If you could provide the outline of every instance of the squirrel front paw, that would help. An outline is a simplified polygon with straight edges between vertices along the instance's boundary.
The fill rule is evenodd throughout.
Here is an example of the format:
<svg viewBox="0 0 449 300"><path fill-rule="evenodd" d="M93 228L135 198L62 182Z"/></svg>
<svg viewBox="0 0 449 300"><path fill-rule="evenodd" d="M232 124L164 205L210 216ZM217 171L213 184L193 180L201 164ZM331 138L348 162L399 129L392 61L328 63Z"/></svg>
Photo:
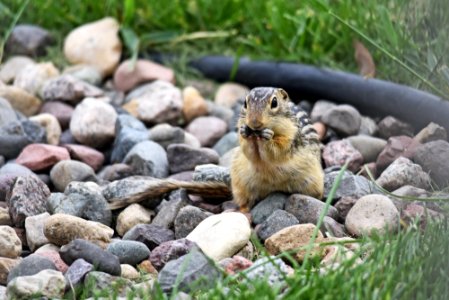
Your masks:
<svg viewBox="0 0 449 300"><path fill-rule="evenodd" d="M239 132L241 136L245 138L249 137L250 133L251 133L249 127L245 125L243 125L239 127Z"/></svg>
<svg viewBox="0 0 449 300"><path fill-rule="evenodd" d="M261 131L260 136L265 139L268 140L272 139L274 135L274 131L270 129L266 128Z"/></svg>

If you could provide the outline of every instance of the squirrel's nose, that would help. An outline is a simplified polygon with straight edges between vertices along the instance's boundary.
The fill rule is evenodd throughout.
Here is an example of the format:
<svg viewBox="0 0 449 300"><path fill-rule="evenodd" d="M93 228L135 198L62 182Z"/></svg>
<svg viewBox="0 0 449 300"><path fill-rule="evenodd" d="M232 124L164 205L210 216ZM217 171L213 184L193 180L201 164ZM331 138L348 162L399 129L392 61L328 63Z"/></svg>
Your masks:
<svg viewBox="0 0 449 300"><path fill-rule="evenodd" d="M259 120L255 118L253 119L251 119L248 125L252 130L257 130L262 129L263 125L263 124L264 123Z"/></svg>

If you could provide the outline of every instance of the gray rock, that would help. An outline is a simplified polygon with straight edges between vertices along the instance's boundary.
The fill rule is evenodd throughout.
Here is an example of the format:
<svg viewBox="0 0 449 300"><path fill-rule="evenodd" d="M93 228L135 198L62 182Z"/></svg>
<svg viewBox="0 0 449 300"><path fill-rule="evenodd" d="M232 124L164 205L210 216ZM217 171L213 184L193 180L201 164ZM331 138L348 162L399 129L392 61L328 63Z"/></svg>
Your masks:
<svg viewBox="0 0 449 300"><path fill-rule="evenodd" d="M251 211L252 220L254 224L259 224L265 221L274 211L279 210L283 210L288 197L286 194L276 192L269 195L261 201L257 203Z"/></svg>
<svg viewBox="0 0 449 300"><path fill-rule="evenodd" d="M177 239L185 238L189 233L193 231L193 229L205 219L211 215L211 213L206 212L195 206L188 205L182 208L181 208L176 217L174 221L174 228L176 240Z"/></svg>
<svg viewBox="0 0 449 300"><path fill-rule="evenodd" d="M361 116L359 112L353 106L349 105L339 105L328 110L322 115L321 120L322 122L333 129L338 133L347 136L354 135L358 133L361 123Z"/></svg>
<svg viewBox="0 0 449 300"><path fill-rule="evenodd" d="M6 199L9 207L10 216L12 221L15 226L23 228L25 224L25 220L27 217L37 215L46 212L46 200L50 195L50 191L46 185L38 178L32 175L29 175L24 177L18 177Z"/></svg>
<svg viewBox="0 0 449 300"><path fill-rule="evenodd" d="M90 272L94 270L94 266L83 259L79 258L74 261L69 267L64 276L65 276L68 287L75 287L79 285L83 280L86 275Z"/></svg>
<svg viewBox="0 0 449 300"><path fill-rule="evenodd" d="M65 69L64 68L63 74L68 74L80 80L90 84L96 86L100 85L102 80L102 76L98 69L92 66L88 65L72 65Z"/></svg>
<svg viewBox="0 0 449 300"><path fill-rule="evenodd" d="M360 152L363 158L363 163L375 162L379 153L383 150L387 143L385 140L365 135L359 135L355 136L348 137L348 140L354 148Z"/></svg>
<svg viewBox="0 0 449 300"><path fill-rule="evenodd" d="M164 242L169 241L174 239L174 235L173 231L163 227L151 224L139 224L130 229L123 237L123 240L133 240L138 241L143 243L151 250L159 245Z"/></svg>
<svg viewBox="0 0 449 300"><path fill-rule="evenodd" d="M220 157L219 161L219 165L228 168L230 168L235 155L236 151L238 151L239 147L235 147L224 154Z"/></svg>
<svg viewBox="0 0 449 300"><path fill-rule="evenodd" d="M49 240L45 236L43 231L45 220L51 215L46 212L41 214L33 216L30 216L25 219L25 230L26 234L27 244L31 251L35 251L38 248L44 245L49 243Z"/></svg>
<svg viewBox="0 0 449 300"><path fill-rule="evenodd" d="M63 160L54 165L50 172L50 176L51 180L57 191L64 191L68 184L73 181L77 181L84 182L91 181L96 182L97 180L94 170L88 165L84 163L78 161L70 160Z"/></svg>
<svg viewBox="0 0 449 300"><path fill-rule="evenodd" d="M9 123L14 121L18 121L19 119L15 112L15 111L7 100L1 97L0 98L0 128Z"/></svg>
<svg viewBox="0 0 449 300"><path fill-rule="evenodd" d="M184 171L193 170L197 165L208 164L212 163L217 165L219 158L218 154L214 150L207 148L194 148L185 144L173 144L168 146L167 151L167 155L171 173L178 173Z"/></svg>
<svg viewBox="0 0 449 300"><path fill-rule="evenodd" d="M214 150L221 156L233 148L237 147L239 145L238 136L237 132L232 131L223 136L214 146L213 149Z"/></svg>
<svg viewBox="0 0 449 300"><path fill-rule="evenodd" d="M61 272L52 270L43 270L37 274L29 276L25 276L16 278L9 283L7 287L7 294L9 299L35 299L36 295L39 295L40 299L60 299L63 297L66 284L64 276Z"/></svg>
<svg viewBox="0 0 449 300"><path fill-rule="evenodd" d="M22 24L14 27L6 43L5 48L5 53L12 55L22 55L34 57L46 55L46 48L54 43L55 41L49 32L41 27L34 25Z"/></svg>
<svg viewBox="0 0 449 300"><path fill-rule="evenodd" d="M421 166L424 171L429 173L432 180L439 188L445 188L449 183L449 143L445 141L441 140L437 140L422 145L417 148L413 156L413 161Z"/></svg>
<svg viewBox="0 0 449 300"><path fill-rule="evenodd" d="M310 118L312 122L317 122L322 121L322 118L325 113L330 110L338 106L334 103L329 101L323 100L318 100L314 105L310 115Z"/></svg>
<svg viewBox="0 0 449 300"><path fill-rule="evenodd" d="M334 196L334 199L339 199L344 196L353 197L357 199L365 195L366 195L378 192L373 184L369 180L362 176L356 175L346 171L343 175L339 185ZM324 193L323 198L327 198L336 179L340 171L333 171L329 173L325 173L324 186Z"/></svg>
<svg viewBox="0 0 449 300"><path fill-rule="evenodd" d="M4 126L0 127L0 155L1 155L8 159L17 157L17 156L23 149L26 145L33 143L46 143L46 132L44 128L37 123L26 120L23 121L16 121L10 122Z"/></svg>
<svg viewBox="0 0 449 300"><path fill-rule="evenodd" d="M3 83L8 84L13 82L17 74L21 72L24 67L30 64L34 64L35 62L30 58L26 56L15 56L11 57L5 62L0 66L0 79Z"/></svg>
<svg viewBox="0 0 449 300"><path fill-rule="evenodd" d="M121 273L120 263L118 257L109 252L105 251L100 247L93 243L86 240L76 239L67 244L61 247L59 253L64 262L70 265L79 258L83 259L94 266L96 270L108 273L112 275L120 275Z"/></svg>
<svg viewBox="0 0 449 300"><path fill-rule="evenodd" d="M392 116L387 116L378 123L378 136L384 139L387 139L394 136L398 136L402 135L409 136L413 136L414 134L413 127L409 124L401 121Z"/></svg>
<svg viewBox="0 0 449 300"><path fill-rule="evenodd" d="M447 133L445 128L435 123L431 122L417 134L414 138L414 140L418 141L418 142L423 144L429 142L439 140L447 140Z"/></svg>
<svg viewBox="0 0 449 300"><path fill-rule="evenodd" d="M298 220L295 216L288 212L283 210L278 209L271 214L265 221L261 223L257 231L257 235L263 242L275 233L279 231L284 228L295 225L299 224Z"/></svg>
<svg viewBox="0 0 449 300"><path fill-rule="evenodd" d="M174 260L190 252L194 247L197 248L196 244L193 242L184 238L180 239L165 242L161 244L152 250L149 259L154 267L158 270L161 270L165 265L168 261Z"/></svg>
<svg viewBox="0 0 449 300"><path fill-rule="evenodd" d="M184 143L185 139L185 133L183 129L179 127L175 127L168 124L159 124L149 129L149 133L151 140L159 144L166 149L171 144L175 144Z"/></svg>
<svg viewBox="0 0 449 300"><path fill-rule="evenodd" d="M325 203L312 197L304 195L298 194L292 194L287 200L285 204L285 210L295 216L299 222L299 224L305 224L309 223L313 224L317 224L320 215L325 207ZM339 217L337 209L330 205L328 211L326 215L334 219L338 219Z"/></svg>
<svg viewBox="0 0 449 300"><path fill-rule="evenodd" d="M325 216L321 227L320 229L326 236L337 237L344 237L346 236L345 229L344 225L341 224L336 221L332 218L327 216Z"/></svg>
<svg viewBox="0 0 449 300"><path fill-rule="evenodd" d="M187 205L189 203L185 200L187 199L179 198L178 199L174 199L166 202L161 208L153 220L152 224L160 226L166 228L170 229L173 228L175 219L180 209Z"/></svg>
<svg viewBox="0 0 449 300"><path fill-rule="evenodd" d="M9 272L7 280L8 283L17 277L34 275L44 270L50 269L51 270L57 270L55 264L49 259L39 255L33 254L25 258Z"/></svg>
<svg viewBox="0 0 449 300"><path fill-rule="evenodd" d="M348 166L348 170L355 172L359 170L363 163L363 158L361 153L353 147L351 143L347 140L337 140L329 143L324 147L322 155L323 159L325 163L326 167L337 166L343 166L347 162L349 162Z"/></svg>
<svg viewBox="0 0 449 300"><path fill-rule="evenodd" d="M168 176L169 172L169 162L167 159L167 154L163 148L158 144L150 140L140 142L134 146L127 154L124 159L123 162L131 166L134 170L136 174L158 178L164 178Z"/></svg>
<svg viewBox="0 0 449 300"><path fill-rule="evenodd" d="M193 181L203 182L208 181L214 181L223 182L230 186L231 183L230 172L229 168L218 166L211 164L206 164L204 165L200 165L196 166L193 175Z"/></svg>
<svg viewBox="0 0 449 300"><path fill-rule="evenodd" d="M228 124L228 128L233 129L231 128L235 127L236 123L234 123L234 111L230 108L220 105L218 105L210 101L207 101L207 105L208 113L209 116L213 116L221 119L227 123Z"/></svg>
<svg viewBox="0 0 449 300"><path fill-rule="evenodd" d="M48 113L56 117L62 129L64 129L68 128L74 109L73 107L65 103L57 101L52 101L48 102L45 102L42 106L40 112L43 113Z"/></svg>
<svg viewBox="0 0 449 300"><path fill-rule="evenodd" d="M351 209L358 199L358 198L353 197L349 196L343 196L336 202L334 206L337 210L340 216L343 220L347 218L346 217L350 209Z"/></svg>
<svg viewBox="0 0 449 300"><path fill-rule="evenodd" d="M373 136L377 134L378 128L377 124L376 123L372 118L364 116L362 116L361 123L358 134L360 135L364 135Z"/></svg>
<svg viewBox="0 0 449 300"><path fill-rule="evenodd" d="M26 167L12 162L9 162L0 168L0 175L9 175L14 177L15 178L19 176L25 177L31 175L35 175L30 169Z"/></svg>
<svg viewBox="0 0 449 300"><path fill-rule="evenodd" d="M113 254L119 258L121 264L128 264L134 266L146 259L150 256L150 251L144 243L136 241L124 240L113 242L113 243L109 244L106 250L107 251Z"/></svg>
<svg viewBox="0 0 449 300"><path fill-rule="evenodd" d="M210 288L222 279L222 275L218 268L212 263L208 257L198 250L194 250L189 253L175 260L168 262L159 273L158 277L158 281L163 292L167 293L171 293L175 284L178 284L178 291L190 292L197 291L197 290Z"/></svg>
<svg viewBox="0 0 449 300"><path fill-rule="evenodd" d="M210 117L199 117L195 119L186 127L186 131L197 137L202 147L209 146L213 146L227 131L227 123L222 120L218 118L209 116Z"/></svg>
<svg viewBox="0 0 449 300"><path fill-rule="evenodd" d="M277 286L285 284L284 277L292 273L292 270L283 262L281 258L277 258L273 256L270 257L265 257L257 259L246 274L247 277L251 282L255 280L267 280L270 286Z"/></svg>
<svg viewBox="0 0 449 300"><path fill-rule="evenodd" d="M112 276L106 272L93 271L88 273L85 277L84 282L84 286L90 286L91 288L87 293L87 295L95 299L95 295L94 291L101 291L104 293L118 295L117 299L124 300L128 290L130 289L133 284L132 284L131 280L116 276Z"/></svg>
<svg viewBox="0 0 449 300"><path fill-rule="evenodd" d="M130 166L126 164L119 163L115 164L109 165L100 170L100 171L97 175L99 179L110 182L126 178L127 177L134 175L134 171L131 166Z"/></svg>

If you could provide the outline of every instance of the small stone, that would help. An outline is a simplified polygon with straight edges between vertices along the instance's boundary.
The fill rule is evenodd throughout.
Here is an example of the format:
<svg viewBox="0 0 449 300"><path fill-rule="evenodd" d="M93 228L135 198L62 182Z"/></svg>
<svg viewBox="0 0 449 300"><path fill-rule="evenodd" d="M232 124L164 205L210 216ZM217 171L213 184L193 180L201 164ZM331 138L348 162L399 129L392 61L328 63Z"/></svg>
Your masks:
<svg viewBox="0 0 449 300"><path fill-rule="evenodd" d="M389 138L386 146L380 153L377 158L376 163L376 168L379 173L386 169L391 163L401 156L408 158L412 158L417 148L421 145L410 137L404 136L398 136Z"/></svg>
<svg viewBox="0 0 449 300"><path fill-rule="evenodd" d="M201 222L211 215L211 214L195 206L187 205L179 210L174 221L174 225L175 235L176 239L179 239L187 237Z"/></svg>
<svg viewBox="0 0 449 300"><path fill-rule="evenodd" d="M83 259L79 258L80 259L77 259L73 262L65 273L65 278L69 287L75 287L79 285L83 280L86 274L94 270L94 266Z"/></svg>
<svg viewBox="0 0 449 300"><path fill-rule="evenodd" d="M313 123L318 122L322 122L322 118L325 113L333 109L338 106L334 103L329 101L323 100L318 100L314 105L312 110L310 114L310 118Z"/></svg>
<svg viewBox="0 0 449 300"><path fill-rule="evenodd" d="M218 163L219 157L217 153L213 150L208 148L201 148L197 149L187 145L183 144L173 144L167 147L167 152L168 162L170 166L170 173L176 173L184 171L192 170L198 165L214 163Z"/></svg>
<svg viewBox="0 0 449 300"><path fill-rule="evenodd" d="M0 168L0 175L6 175L11 177L15 180L16 178L20 176L25 177L31 175L35 175L31 170L26 167L12 162L9 162ZM12 184L15 182L8 182L8 184ZM7 193L8 191L9 193L9 187L8 189Z"/></svg>
<svg viewBox="0 0 449 300"><path fill-rule="evenodd" d="M17 227L23 228L27 217L37 215L46 212L46 201L50 194L50 190L40 179L33 175L29 175L24 177L18 177L15 182L10 192L7 196L7 201L11 218L14 225Z"/></svg>
<svg viewBox="0 0 449 300"><path fill-rule="evenodd" d="M217 267L211 262L209 258L200 251L196 250L167 263L160 272L158 276L158 282L163 292L170 293L177 284L178 290L186 292L192 292L196 290L209 288L218 282L222 277L221 273ZM193 287L192 283L196 283ZM196 288L193 291L192 288Z"/></svg>
<svg viewBox="0 0 449 300"><path fill-rule="evenodd" d="M252 220L254 224L259 224L265 221L271 214L277 210L283 210L288 197L286 194L276 192L269 195L261 201L257 203L251 211Z"/></svg>
<svg viewBox="0 0 449 300"><path fill-rule="evenodd" d="M372 182L362 176L355 175L350 172L345 172L342 177L339 186L336 191L334 195L334 199L339 199L344 196L353 197L357 199L365 195L370 194L376 192L376 189ZM333 171L329 173L325 173L324 186L324 192L323 199L327 198L334 183L340 171Z"/></svg>
<svg viewBox="0 0 449 300"><path fill-rule="evenodd" d="M93 243L86 240L80 239L75 239L68 244L61 247L59 252L62 258L66 263L70 265L77 259L81 258L95 266L97 270L113 275L120 275L121 272L119 258L111 253L104 250L100 247Z"/></svg>
<svg viewBox="0 0 449 300"><path fill-rule="evenodd" d="M14 81L14 86L19 88L34 96L41 96L41 91L43 86L46 81L59 75L59 71L52 62L41 62L43 63L31 64L27 65L20 73L18 73Z"/></svg>
<svg viewBox="0 0 449 300"><path fill-rule="evenodd" d="M226 258L220 261L219 264L224 270L226 273L230 275L234 275L239 272L247 269L253 265L253 262L243 257L236 255L234 257L230 258Z"/></svg>
<svg viewBox="0 0 449 300"><path fill-rule="evenodd" d="M318 135L320 141L324 140L324 139L326 135L327 128L325 124L321 122L314 122L312 125L313 127L316 131Z"/></svg>
<svg viewBox="0 0 449 300"><path fill-rule="evenodd" d="M68 66L68 67L64 69L63 74L68 74L80 80L90 84L96 86L100 85L102 81L102 75L97 68L91 65L86 65L80 64L78 65Z"/></svg>
<svg viewBox="0 0 449 300"><path fill-rule="evenodd" d="M193 175L193 181L206 182L214 181L226 183L229 187L231 183L230 172L229 168L213 165L215 164L205 164L196 166Z"/></svg>
<svg viewBox="0 0 449 300"><path fill-rule="evenodd" d="M0 128L0 155L2 155L6 158L15 158L26 145L33 143L45 143L45 130L39 125L35 123L28 120L23 121L14 121Z"/></svg>
<svg viewBox="0 0 449 300"><path fill-rule="evenodd" d="M361 123L361 116L359 112L353 106L344 104L345 105L339 105L330 109L323 114L321 118L321 121L328 126L332 128L337 132L345 136L354 135L358 133Z"/></svg>
<svg viewBox="0 0 449 300"><path fill-rule="evenodd" d="M193 135L187 132L184 132L184 143L194 148L200 148L201 146L199 139Z"/></svg>
<svg viewBox="0 0 449 300"><path fill-rule="evenodd" d="M97 148L105 146L112 141L115 135L114 131L117 114L112 106L100 100L92 98L86 98L79 104L78 104L71 118L70 127L71 132L77 141L85 145Z"/></svg>
<svg viewBox="0 0 449 300"><path fill-rule="evenodd" d="M4 225L11 226L12 224L8 209L7 207L0 207L0 225Z"/></svg>
<svg viewBox="0 0 449 300"><path fill-rule="evenodd" d="M106 225L92 221L88 221L78 217L64 214L54 214L48 218L44 224L44 233L48 240L52 243L59 246L65 245L76 239L84 239L93 242L102 246L109 243L114 231Z"/></svg>
<svg viewBox="0 0 449 300"><path fill-rule="evenodd" d="M175 127L165 123L159 124L153 127L149 130L149 134L151 138L151 140L159 144L166 149L171 144L175 144L184 143L186 137L185 133L183 129L179 127Z"/></svg>
<svg viewBox="0 0 449 300"><path fill-rule="evenodd" d="M113 18L109 17L90 23L85 24L71 31L64 41L64 54L67 60L73 64L86 64L94 66L101 72L104 77L112 74L119 62L121 54L122 46L118 35L119 31L119 23Z"/></svg>
<svg viewBox="0 0 449 300"><path fill-rule="evenodd" d="M51 145L41 144L30 144L24 148L17 158L16 163L20 164L27 167L31 170L36 171L42 170L51 167L60 161L65 160L70 160L69 152L65 148Z"/></svg>
<svg viewBox="0 0 449 300"><path fill-rule="evenodd" d="M283 210L278 209L271 214L265 221L261 223L259 229L258 227L257 234L259 238L260 238L262 242L264 241L277 232L284 228L295 225L299 224L298 220L295 216L290 213Z"/></svg>
<svg viewBox="0 0 449 300"><path fill-rule="evenodd" d="M357 136L352 136L347 139L355 149L360 152L363 158L364 163L375 162L380 152L384 149L388 142L382 139L373 137L366 135L355 135Z"/></svg>
<svg viewBox="0 0 449 300"><path fill-rule="evenodd" d="M445 128L435 123L431 122L417 134L414 138L414 140L422 144L433 141L440 140L447 140L447 133Z"/></svg>
<svg viewBox="0 0 449 300"><path fill-rule="evenodd" d="M66 144L62 146L67 149L72 159L78 160L90 166L93 170L97 171L103 164L105 159L104 154L92 148L86 146L73 144Z"/></svg>
<svg viewBox="0 0 449 300"><path fill-rule="evenodd" d="M68 128L72 115L74 110L72 106L69 105L62 102L55 101L51 101L49 102L45 102L42 106L40 110L41 115L42 114L50 114L54 116L56 118L60 125L61 129L65 129Z"/></svg>
<svg viewBox="0 0 449 300"><path fill-rule="evenodd" d="M26 56L12 56L5 62L1 65L0 70L0 81L1 81L6 84L12 83L17 75L17 74L21 72L24 67L30 64L34 64L35 62L30 58Z"/></svg>
<svg viewBox="0 0 449 300"><path fill-rule="evenodd" d="M54 263L49 259L39 255L33 254L21 260L9 273L7 280L8 283L14 279L18 277L28 276L37 274L42 271L47 269L52 270L56 270Z"/></svg>
<svg viewBox="0 0 449 300"><path fill-rule="evenodd" d="M343 262L353 258L355 255L355 253L341 245L333 245L326 247L327 254L326 252L326 254L321 261L320 264L322 266L332 267L340 264ZM361 263L362 262L359 257L355 262L355 264Z"/></svg>
<svg viewBox="0 0 449 300"><path fill-rule="evenodd" d="M166 201L166 202L161 208L155 217L152 223L152 224L164 227L169 229L174 227L174 221L180 209L187 205L187 201L186 200L182 198L177 198L179 199L173 199L169 201Z"/></svg>
<svg viewBox="0 0 449 300"><path fill-rule="evenodd" d="M345 229L344 225L341 224L336 221L333 218L326 216L323 218L323 222L322 225L320 229L326 236L335 237L344 237L346 236Z"/></svg>
<svg viewBox="0 0 449 300"><path fill-rule="evenodd" d="M216 261L220 261L222 259L233 255L244 246L249 240L251 231L249 221L244 215L239 213L229 212L211 216L202 221L186 238L196 243L201 248L204 253Z"/></svg>
<svg viewBox="0 0 449 300"><path fill-rule="evenodd" d="M33 216L27 217L25 220L25 228L26 232L27 244L32 252L41 246L49 243L48 239L45 236L43 230L45 221L47 220L50 214L46 212L41 214Z"/></svg>
<svg viewBox="0 0 449 300"><path fill-rule="evenodd" d="M226 134L214 145L213 150L214 150L221 156L223 155L230 150L238 146L239 145L238 140L238 134L233 131Z"/></svg>
<svg viewBox="0 0 449 300"><path fill-rule="evenodd" d="M18 236L12 227L8 226L0 226L0 257L14 258L18 258L21 253L22 249L22 244Z"/></svg>
<svg viewBox="0 0 449 300"><path fill-rule="evenodd" d="M53 262L57 270L63 273L67 272L68 266L62 259L59 253L59 249L58 251L41 251L38 253L36 253L36 254L41 256L47 258Z"/></svg>
<svg viewBox="0 0 449 300"><path fill-rule="evenodd" d="M222 120L218 118L214 117L198 117L191 122L186 128L186 131L192 134L200 140L201 146L212 146L226 133L227 129L227 124Z"/></svg>
<svg viewBox="0 0 449 300"><path fill-rule="evenodd" d="M58 163L51 168L50 176L51 180L55 187L59 191L64 191L68 184L73 181L79 181L84 182L91 181L95 182L97 181L94 170L88 165L84 163L78 161L70 160L63 160Z"/></svg>
<svg viewBox="0 0 449 300"><path fill-rule="evenodd" d="M228 124L228 128L235 129L236 129L236 121L235 123L233 122L237 120L235 119L234 118L234 113L233 109L225 107L226 106L219 105L213 102L207 101L206 103L208 107L208 114L209 116L213 116L223 120L224 121Z"/></svg>
<svg viewBox="0 0 449 300"><path fill-rule="evenodd" d="M371 118L366 116L362 116L361 123L359 130L358 135L363 135L372 136L376 135L378 131L378 127L375 121Z"/></svg>
<svg viewBox="0 0 449 300"><path fill-rule="evenodd" d="M382 234L388 231L396 231L399 227L399 213L391 200L387 197L383 195L366 195L358 200L349 212L346 218L345 225L349 233L358 237L365 235L370 235L373 231L377 231L378 233Z"/></svg>
<svg viewBox="0 0 449 300"><path fill-rule="evenodd" d="M167 262L174 260L188 253L195 247L197 247L195 243L189 240L184 238L165 242L161 244L152 250L149 259L151 263L157 270L161 270Z"/></svg>
<svg viewBox="0 0 449 300"><path fill-rule="evenodd" d="M410 202L409 200L401 198L402 197L425 198L429 198L430 194L426 190L409 185L405 185L393 191L389 197L393 202L400 213L401 213ZM427 202L428 205L432 202ZM411 203L415 203L417 202L413 202ZM426 203L425 201L423 204Z"/></svg>
<svg viewBox="0 0 449 300"><path fill-rule="evenodd" d="M47 143L51 145L58 145L59 143L60 138L61 134L61 128L57 118L50 114L40 114L29 118L30 121L35 122L39 124L43 127L44 127L46 131L46 135Z"/></svg>
<svg viewBox="0 0 449 300"><path fill-rule="evenodd" d="M265 246L268 252L273 255L277 255L283 252L301 248L306 246L309 244L315 230L316 226L312 224L300 224L285 228L277 232L270 237L265 241ZM304 249L298 251L294 257L300 262L302 262L307 251L308 250ZM317 255L323 256L322 251L318 251L318 247L315 246L311 252L312 257ZM319 243L324 241L324 238L320 231L318 231L315 243Z"/></svg>
<svg viewBox="0 0 449 300"><path fill-rule="evenodd" d="M246 274L248 280L252 281L259 280L263 280L267 282L271 286L277 286L285 284L284 278L287 276L292 274L293 272L292 268L285 264L282 259L271 256L272 257L266 257L260 258L254 262L250 270Z"/></svg>
<svg viewBox="0 0 449 300"><path fill-rule="evenodd" d="M432 180L439 188L443 188L449 185L449 143L445 141L441 140L432 141L419 146L413 156L413 161L421 166L424 171L429 173Z"/></svg>
<svg viewBox="0 0 449 300"><path fill-rule="evenodd" d="M425 227L430 220L437 221L444 220L445 216L444 214L434 211L423 206L415 203L410 203L402 210L401 214L401 218L409 224L413 224L413 222L418 221L422 228L426 228Z"/></svg>
<svg viewBox="0 0 449 300"><path fill-rule="evenodd" d="M101 170L98 174L98 178L102 180L111 182L114 181L122 179L134 175L134 172L132 168L128 165L120 163L116 164L109 165L101 169Z"/></svg>
<svg viewBox="0 0 449 300"><path fill-rule="evenodd" d="M193 87L189 86L184 88L182 93L183 95L183 106L182 111L186 122L189 122L195 118L206 115L208 112L208 107L206 102L198 90Z"/></svg>
<svg viewBox="0 0 449 300"><path fill-rule="evenodd" d="M138 224L150 224L151 220L154 215L154 212L145 208L139 204L135 203L128 206L118 215L117 220L117 224L116 228L117 232L122 237L127 231L133 227Z"/></svg>
<svg viewBox="0 0 449 300"><path fill-rule="evenodd" d="M49 80L43 85L42 90L42 96L45 101L60 101L75 104L79 103L82 100L87 97L99 97L104 95L102 90L75 77L71 75L66 74Z"/></svg>
<svg viewBox="0 0 449 300"><path fill-rule="evenodd" d="M409 124L401 121L392 116L387 116L378 123L378 136L384 139L387 139L394 136L399 136L403 135L408 136L413 136L414 132L413 127Z"/></svg>
<svg viewBox="0 0 449 300"><path fill-rule="evenodd" d="M14 27L5 45L5 53L12 55L23 55L33 57L42 56L46 54L46 48L54 43L54 39L49 32L41 27L35 25L21 24Z"/></svg>
<svg viewBox="0 0 449 300"><path fill-rule="evenodd" d="M138 269L142 272L147 274L156 275L157 277L158 272L155 268L150 261L151 260L145 260L138 265ZM150 253L153 253L154 249L153 251ZM166 243L168 243L167 241Z"/></svg>
<svg viewBox="0 0 449 300"><path fill-rule="evenodd" d="M169 163L167 159L167 154L163 148L158 144L152 141L147 140L140 142L131 148L131 149L124 158L123 162L131 166L136 174L158 178L164 178L168 176L169 172Z"/></svg>
<svg viewBox="0 0 449 300"><path fill-rule="evenodd" d="M0 86L0 97L6 99L14 109L18 111L26 116L31 116L37 113L40 108L42 103L40 99L29 93L21 88L14 86Z"/></svg>
<svg viewBox="0 0 449 300"><path fill-rule="evenodd" d="M20 262L21 260L20 258L16 259L13 259L4 257L0 257L0 286L2 285L6 285L7 283L7 279L8 275L12 269L16 267ZM1 293L0 295L0 299L7 299L5 298L1 298Z"/></svg>
<svg viewBox="0 0 449 300"><path fill-rule="evenodd" d="M167 81L173 83L175 82L175 76L174 71L164 66L149 60L138 59L134 62L130 60L127 60L121 63L114 73L114 85L117 90L121 91L126 92L132 89L141 83L150 81L159 80Z"/></svg>
<svg viewBox="0 0 449 300"><path fill-rule="evenodd" d="M35 254L38 254L42 252L54 251L59 252L60 247L57 246L53 244L49 243L44 245L43 245L39 248L34 251Z"/></svg>
<svg viewBox="0 0 449 300"><path fill-rule="evenodd" d="M219 162L219 166L222 166L230 169L232 164L232 162L236 154L236 153L239 149L239 147L235 147L224 154L220 157Z"/></svg>
<svg viewBox="0 0 449 300"><path fill-rule="evenodd" d="M5 99L0 97L0 127L1 127L10 123L11 122L17 121L19 120L18 116L15 111L12 107L8 100Z"/></svg>
<svg viewBox="0 0 449 300"><path fill-rule="evenodd" d="M322 156L325 163L326 167L337 166L343 166L347 162L349 162L348 166L348 170L355 172L358 171L363 163L363 159L362 155L359 151L354 148L348 140L339 140L337 141L333 141L327 144L324 149Z"/></svg>
<svg viewBox="0 0 449 300"><path fill-rule="evenodd" d="M232 83L231 82L227 83L221 84L217 90L214 100L216 104L231 108L239 99L246 97L250 90L246 87L236 83Z"/></svg>
<svg viewBox="0 0 449 300"><path fill-rule="evenodd" d="M118 257L121 264L128 264L134 266L146 259L150 256L150 251L144 243L136 241L124 240L114 242L109 244L106 250L111 253Z"/></svg>
<svg viewBox="0 0 449 300"><path fill-rule="evenodd" d="M346 217L349 211L356 202L359 199L349 196L343 196L338 200L334 206L337 210L340 216L343 220L347 218Z"/></svg>
<svg viewBox="0 0 449 300"><path fill-rule="evenodd" d="M131 289L132 283L130 280L121 277L109 275L108 273L96 271L93 271L88 273L85 277L83 284L86 286L92 287L87 292L87 296L91 298L88 299L95 299L97 295L98 291L104 294L110 294L111 292L118 297L113 297L120 300L127 299L126 296L127 292Z"/></svg>
<svg viewBox="0 0 449 300"><path fill-rule="evenodd" d="M159 245L164 242L169 241L174 239L174 233L170 230L157 225L149 224L138 224L132 228L123 236L123 240L133 240L138 241L143 243L151 250Z"/></svg>
<svg viewBox="0 0 449 300"><path fill-rule="evenodd" d="M60 299L63 297L66 283L63 275L61 272L53 270L43 270L35 275L27 276L21 276L8 283L7 290L8 297L12 299L30 299L37 295L38 295L47 299Z"/></svg>
<svg viewBox="0 0 449 300"><path fill-rule="evenodd" d="M135 280L140 278L140 275L138 271L132 266L128 264L121 264L121 277L132 280Z"/></svg>
<svg viewBox="0 0 449 300"><path fill-rule="evenodd" d="M325 208L326 204L321 201L309 196L298 194L292 194L287 200L285 204L285 210L295 216L299 222L299 224L311 223L316 225L322 212ZM329 206L326 216L328 216L334 219L338 219L339 217L337 209L333 206Z"/></svg>

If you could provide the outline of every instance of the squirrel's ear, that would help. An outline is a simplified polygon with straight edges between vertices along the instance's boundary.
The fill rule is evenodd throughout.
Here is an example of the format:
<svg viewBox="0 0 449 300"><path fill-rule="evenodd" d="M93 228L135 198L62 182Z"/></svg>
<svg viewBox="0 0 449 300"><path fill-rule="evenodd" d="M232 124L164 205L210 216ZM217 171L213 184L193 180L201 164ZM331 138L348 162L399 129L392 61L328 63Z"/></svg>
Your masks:
<svg viewBox="0 0 449 300"><path fill-rule="evenodd" d="M285 90L280 88L281 89L278 89L280 94L281 94L284 100L287 100L289 97L286 91Z"/></svg>

